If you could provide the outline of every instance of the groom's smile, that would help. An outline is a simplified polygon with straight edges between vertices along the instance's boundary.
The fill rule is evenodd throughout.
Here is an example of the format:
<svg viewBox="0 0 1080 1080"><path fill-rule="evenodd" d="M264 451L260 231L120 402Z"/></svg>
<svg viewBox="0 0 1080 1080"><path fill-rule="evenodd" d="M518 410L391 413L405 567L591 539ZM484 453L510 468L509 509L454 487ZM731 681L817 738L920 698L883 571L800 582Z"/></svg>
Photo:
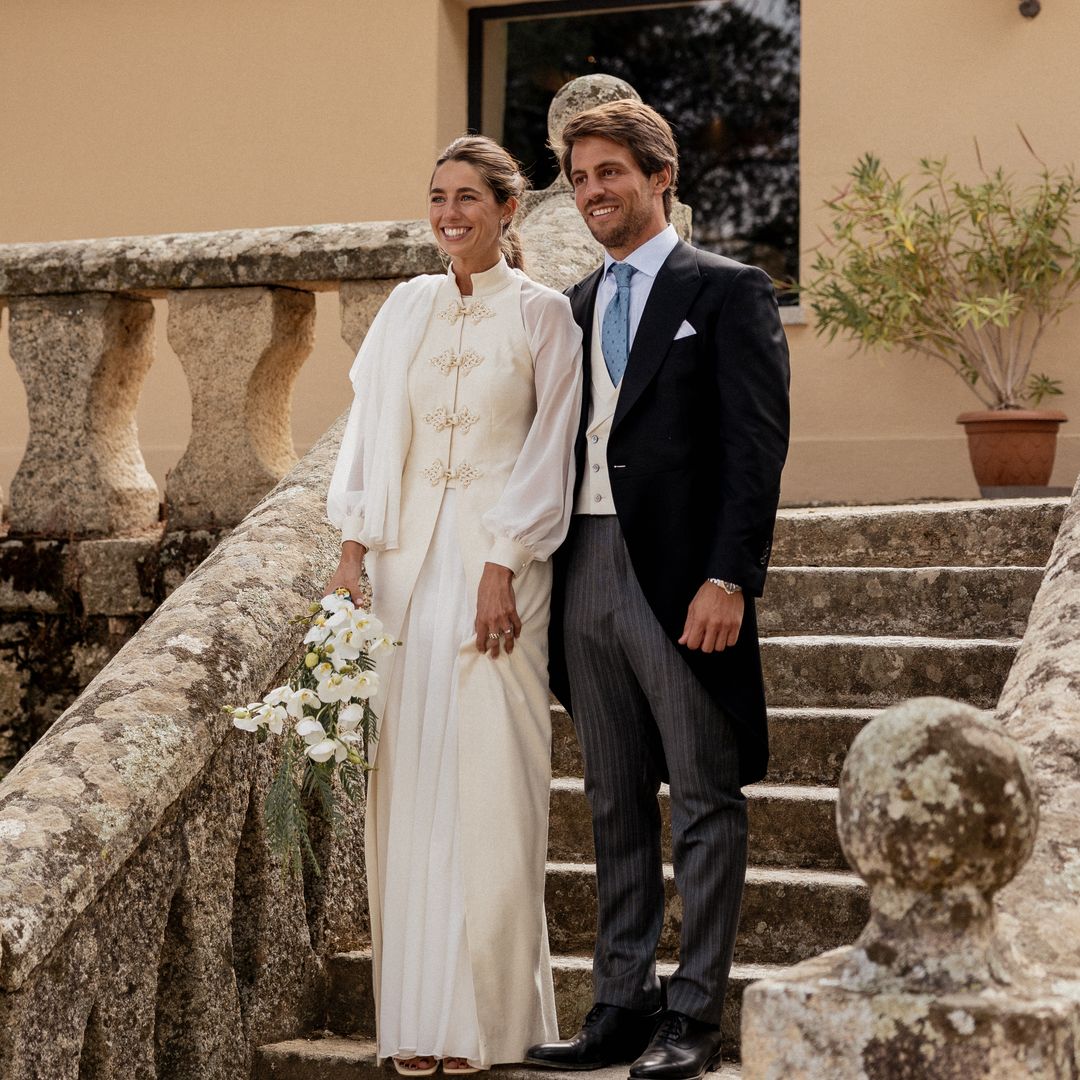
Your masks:
<svg viewBox="0 0 1080 1080"><path fill-rule="evenodd" d="M573 144L571 179L577 207L592 234L616 259L620 259L666 226L662 195L667 185L667 177L646 175L628 149L613 141L599 136L587 136Z"/></svg>

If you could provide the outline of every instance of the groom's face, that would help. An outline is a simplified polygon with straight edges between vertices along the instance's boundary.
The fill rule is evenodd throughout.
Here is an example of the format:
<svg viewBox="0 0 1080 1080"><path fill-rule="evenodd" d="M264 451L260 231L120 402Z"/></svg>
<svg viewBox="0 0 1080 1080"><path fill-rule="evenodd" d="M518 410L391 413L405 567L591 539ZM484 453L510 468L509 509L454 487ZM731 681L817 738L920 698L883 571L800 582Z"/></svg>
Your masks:
<svg viewBox="0 0 1080 1080"><path fill-rule="evenodd" d="M630 151L619 143L599 136L586 136L574 143L571 152L571 179L577 207L594 238L616 259L623 258L666 226L662 194L671 181L666 170L651 176L645 174Z"/></svg>

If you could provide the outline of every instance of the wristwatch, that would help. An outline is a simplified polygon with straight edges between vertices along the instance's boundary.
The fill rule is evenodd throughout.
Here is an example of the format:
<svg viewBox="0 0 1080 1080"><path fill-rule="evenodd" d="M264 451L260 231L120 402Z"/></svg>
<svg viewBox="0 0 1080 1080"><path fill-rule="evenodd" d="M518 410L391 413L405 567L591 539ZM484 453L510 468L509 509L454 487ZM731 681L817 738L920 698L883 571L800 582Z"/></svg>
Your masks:
<svg viewBox="0 0 1080 1080"><path fill-rule="evenodd" d="M721 588L729 596L742 591L742 587L737 584L717 578L708 578L707 582Z"/></svg>

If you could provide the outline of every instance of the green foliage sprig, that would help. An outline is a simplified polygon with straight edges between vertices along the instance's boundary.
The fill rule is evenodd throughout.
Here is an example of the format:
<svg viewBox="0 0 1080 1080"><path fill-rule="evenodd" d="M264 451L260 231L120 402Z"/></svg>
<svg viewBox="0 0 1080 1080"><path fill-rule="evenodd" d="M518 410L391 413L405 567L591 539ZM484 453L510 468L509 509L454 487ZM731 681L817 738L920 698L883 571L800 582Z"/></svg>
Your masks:
<svg viewBox="0 0 1080 1080"><path fill-rule="evenodd" d="M365 755L377 737L377 717L369 701L379 688L375 656L400 644L384 633L379 619L354 605L346 590L339 590L294 619L309 626L304 638L306 652L286 683L269 691L262 700L243 707L224 706L237 729L254 734L260 744L272 735L281 737L281 758L264 803L268 845L286 875L299 875L305 861L317 876L321 871L311 838L307 806L314 804L334 831L341 823L342 811L337 795L338 786L351 803L363 793L365 776L372 767Z"/></svg>
<svg viewBox="0 0 1080 1080"><path fill-rule="evenodd" d="M1017 408L1061 393L1058 381L1029 371L1044 332L1073 301L1080 279L1080 244L1070 233L1080 202L1080 184L1071 167L1052 171L1044 165L1035 182L1022 187L999 167L976 184L963 183L948 171L946 160L921 159L916 177L895 179L875 155L866 153L852 169L847 187L825 203L832 216L830 233L816 250L811 276L797 287L815 312L817 332L832 341L839 333L861 347L897 348L941 360L965 380L988 409Z"/></svg>

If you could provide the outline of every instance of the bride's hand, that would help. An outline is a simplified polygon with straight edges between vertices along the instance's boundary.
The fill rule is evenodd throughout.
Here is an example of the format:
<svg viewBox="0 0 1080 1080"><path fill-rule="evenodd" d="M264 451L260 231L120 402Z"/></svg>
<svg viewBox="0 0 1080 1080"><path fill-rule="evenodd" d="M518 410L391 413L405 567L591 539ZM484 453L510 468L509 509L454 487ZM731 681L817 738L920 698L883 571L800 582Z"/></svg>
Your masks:
<svg viewBox="0 0 1080 1080"><path fill-rule="evenodd" d="M343 541L340 559L336 571L324 589L324 595L328 595L340 588L346 589L355 604L360 598L360 578L363 571L364 559L367 549L361 544L355 541Z"/></svg>
<svg viewBox="0 0 1080 1080"><path fill-rule="evenodd" d="M521 621L517 612L512 580L513 575L510 568L486 561L478 591L476 620L474 626L476 633L476 646L479 652L488 652L493 660L499 656L500 644L509 655L513 650L515 641L521 631Z"/></svg>

